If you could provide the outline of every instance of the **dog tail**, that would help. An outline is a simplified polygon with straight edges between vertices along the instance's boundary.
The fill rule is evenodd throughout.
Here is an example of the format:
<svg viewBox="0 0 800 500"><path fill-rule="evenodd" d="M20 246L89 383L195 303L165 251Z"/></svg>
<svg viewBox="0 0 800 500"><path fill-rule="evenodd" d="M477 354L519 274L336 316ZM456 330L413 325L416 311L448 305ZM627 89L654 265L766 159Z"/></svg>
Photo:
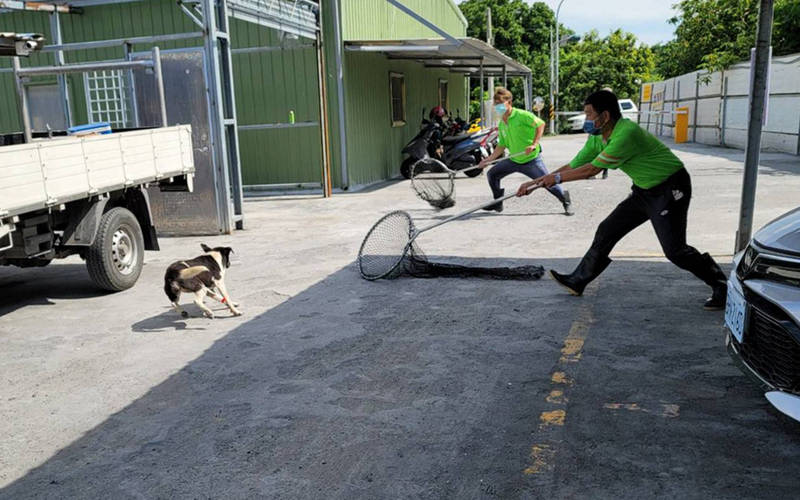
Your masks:
<svg viewBox="0 0 800 500"><path fill-rule="evenodd" d="M178 285L168 274L165 278L164 291L171 303L172 302L177 302L178 296L180 289Z"/></svg>

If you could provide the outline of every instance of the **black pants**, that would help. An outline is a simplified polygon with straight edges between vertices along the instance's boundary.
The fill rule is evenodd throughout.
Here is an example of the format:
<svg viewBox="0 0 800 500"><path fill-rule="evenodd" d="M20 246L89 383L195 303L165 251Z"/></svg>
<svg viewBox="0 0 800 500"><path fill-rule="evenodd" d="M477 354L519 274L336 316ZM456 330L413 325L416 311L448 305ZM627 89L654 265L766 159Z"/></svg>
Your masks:
<svg viewBox="0 0 800 500"><path fill-rule="evenodd" d="M630 196L619 204L605 220L599 225L592 244L584 259L590 262L601 262L606 260L616 243L634 229L649 219L655 231L666 257L677 266L690 272L709 285L715 287L725 284L726 277L722 271L710 255L700 253L686 242L687 215L692 191L690 176L685 169L681 169L656 187L645 189L633 186Z"/></svg>

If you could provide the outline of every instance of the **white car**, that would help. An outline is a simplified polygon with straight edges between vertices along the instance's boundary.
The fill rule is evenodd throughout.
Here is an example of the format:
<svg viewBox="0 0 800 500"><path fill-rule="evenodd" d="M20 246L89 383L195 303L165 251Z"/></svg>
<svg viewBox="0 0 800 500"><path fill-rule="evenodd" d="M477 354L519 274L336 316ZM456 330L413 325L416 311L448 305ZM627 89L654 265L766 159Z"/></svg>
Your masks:
<svg viewBox="0 0 800 500"><path fill-rule="evenodd" d="M630 99L619 99L619 103L623 118L624 117L636 121L638 114L638 108L634 102ZM570 126L570 131L575 132L582 132L584 123L586 119L586 115L582 113L569 117L567 120Z"/></svg>

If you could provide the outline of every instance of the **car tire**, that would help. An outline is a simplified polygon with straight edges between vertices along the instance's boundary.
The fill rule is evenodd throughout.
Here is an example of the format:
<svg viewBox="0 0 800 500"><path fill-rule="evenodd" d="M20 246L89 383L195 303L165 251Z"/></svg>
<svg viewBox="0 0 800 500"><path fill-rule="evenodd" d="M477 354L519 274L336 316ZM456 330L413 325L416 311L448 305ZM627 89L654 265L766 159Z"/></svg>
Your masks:
<svg viewBox="0 0 800 500"><path fill-rule="evenodd" d="M133 287L142 272L144 252L144 241L141 228L135 216L128 209L121 207L115 207L104 214L101 218L95 240L86 253L86 263L89 274L93 282L101 288L110 291L120 291Z"/></svg>

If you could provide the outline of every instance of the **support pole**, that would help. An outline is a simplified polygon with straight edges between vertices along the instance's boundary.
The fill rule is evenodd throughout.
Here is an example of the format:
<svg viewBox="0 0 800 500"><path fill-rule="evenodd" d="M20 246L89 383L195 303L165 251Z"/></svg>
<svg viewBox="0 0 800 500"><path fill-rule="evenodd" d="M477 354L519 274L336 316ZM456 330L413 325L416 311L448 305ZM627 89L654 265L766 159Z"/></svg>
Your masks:
<svg viewBox="0 0 800 500"><path fill-rule="evenodd" d="M479 98L481 118L481 127L486 126L484 104L484 77L483 64L483 60L481 57L480 64L479 73L480 87Z"/></svg>
<svg viewBox="0 0 800 500"><path fill-rule="evenodd" d="M340 151L340 164L342 189L349 189L348 160L346 137L345 100L344 91L343 64L342 49L343 45L340 19L339 6L340 2L334 1L331 5L333 12L334 54L335 52L336 75L337 94L338 106L338 127Z"/></svg>
<svg viewBox="0 0 800 500"><path fill-rule="evenodd" d="M492 16L491 7L487 7L486 11L487 21L487 44L492 45ZM494 92L495 84L494 77L490 76L489 75L487 84L488 90L491 96ZM491 123L486 126L495 126L494 119L495 117L493 113L490 117Z"/></svg>
<svg viewBox="0 0 800 500"><path fill-rule="evenodd" d="M219 229L221 233L230 234L235 229L243 229L243 200L234 91L230 49L230 35L226 0L202 0L203 21L205 26L204 46L208 76L209 95L211 107L211 128L214 150L214 163L216 199L219 216Z"/></svg>
<svg viewBox="0 0 800 500"><path fill-rule="evenodd" d="M14 57L12 61L12 65L14 73L15 86L18 94L20 109L23 125L25 142L28 143L32 142L32 134L27 96L23 85L22 78L19 74L21 67L19 57Z"/></svg>
<svg viewBox="0 0 800 500"><path fill-rule="evenodd" d="M156 88L159 101L160 114L161 120L161 126L164 127L168 126L166 103L160 55L160 50L157 46L152 48L152 56Z"/></svg>
<svg viewBox="0 0 800 500"><path fill-rule="evenodd" d="M549 81L550 85L549 88L550 92L549 107L549 125L551 134L555 134L554 107L554 76L555 72L554 67L555 64L553 50L553 32L551 28L550 33L550 77Z"/></svg>
<svg viewBox="0 0 800 500"><path fill-rule="evenodd" d="M770 46L774 4L774 0L761 0L760 4L754 65L751 69L754 73L752 95L749 107L749 118L747 142L746 148L739 224L736 237L736 252L741 251L745 248L751 239L754 207L760 151L763 113L765 104L768 76Z"/></svg>
<svg viewBox="0 0 800 500"><path fill-rule="evenodd" d="M524 89L524 105L526 111L531 111L532 107L531 88L532 88L531 83L531 76L530 74L523 77Z"/></svg>
<svg viewBox="0 0 800 500"><path fill-rule="evenodd" d="M67 79L67 75L58 75L57 79L61 98L64 115L66 121L67 129L73 125L72 120ZM50 27L52 42L57 45L61 45L63 42L60 19L58 10L54 10L50 15ZM65 59L63 50L57 50L54 55L54 65L61 66L65 64Z"/></svg>
<svg viewBox="0 0 800 500"><path fill-rule="evenodd" d="M322 181L323 197L328 198L332 196L330 159L330 144L328 115L326 110L327 94L325 64L322 25L322 4L323 0L319 0L320 5L318 12L318 27L316 41L316 46L318 69L319 102L320 106L320 132L322 156Z"/></svg>

